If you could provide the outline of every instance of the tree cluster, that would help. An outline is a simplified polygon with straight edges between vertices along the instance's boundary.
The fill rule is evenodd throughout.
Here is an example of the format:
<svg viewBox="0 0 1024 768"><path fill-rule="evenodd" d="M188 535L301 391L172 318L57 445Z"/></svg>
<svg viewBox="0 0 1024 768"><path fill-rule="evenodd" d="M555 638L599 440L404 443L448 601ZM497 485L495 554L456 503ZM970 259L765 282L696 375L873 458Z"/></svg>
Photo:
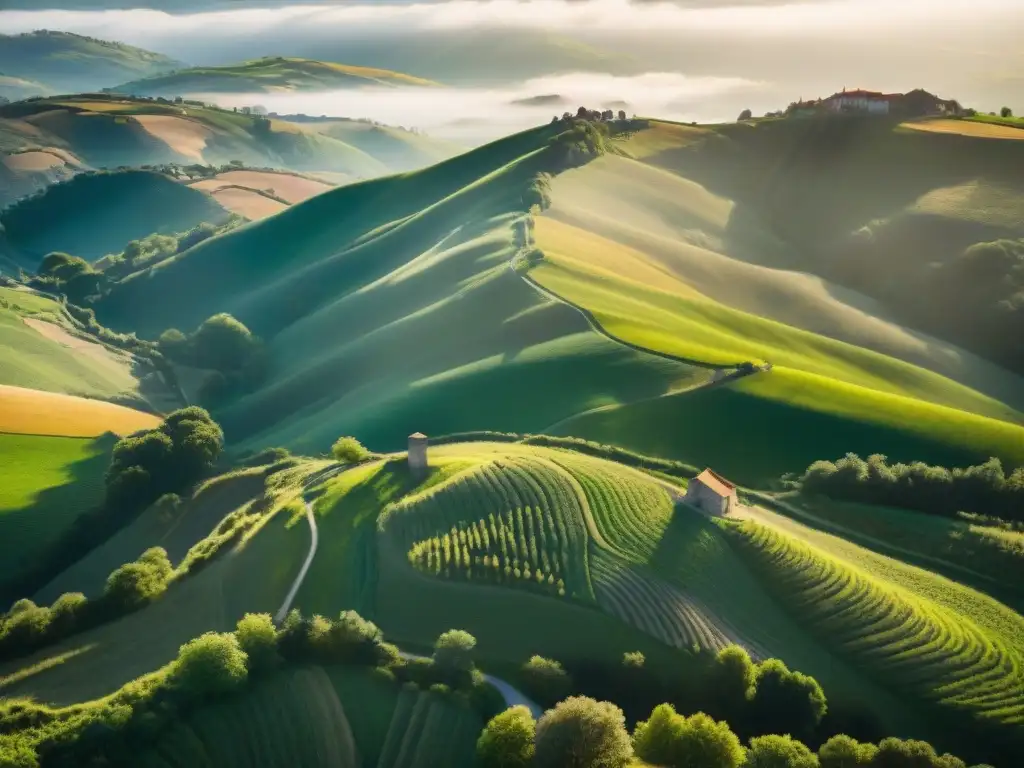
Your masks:
<svg viewBox="0 0 1024 768"><path fill-rule="evenodd" d="M269 372L269 356L263 342L242 323L228 313L222 313L209 317L192 334L187 335L174 328L166 330L159 338L158 348L166 358L178 364L211 370L199 389L199 401L206 407L216 407L241 394L252 391L265 380Z"/></svg>
<svg viewBox="0 0 1024 768"><path fill-rule="evenodd" d="M102 596L91 600L81 593L66 593L57 598L50 607L38 606L28 598L17 601L6 614L0 616L0 659L16 658L142 607L162 594L170 582L173 570L166 551L159 546L147 550L135 561L122 565L109 575Z"/></svg>
<svg viewBox="0 0 1024 768"><path fill-rule="evenodd" d="M746 748L727 722L719 721L700 711L687 717L668 704L657 705L646 720L637 723L630 737L622 710L612 704L585 697L571 697L556 705L535 722L527 707L513 707L492 718L476 744L479 768L626 768L634 757L661 768L967 768L963 760L948 754L939 755L928 742L887 738L878 744L862 743L846 735L833 736L815 752L790 735L768 734L751 738Z"/></svg>
<svg viewBox="0 0 1024 768"><path fill-rule="evenodd" d="M84 259L61 252L52 252L43 258L36 275L27 282L32 288L56 294L65 294L70 303L78 305L85 304L90 298L100 294L106 281L104 274Z"/></svg>
<svg viewBox="0 0 1024 768"><path fill-rule="evenodd" d="M1024 521L1024 466L1007 474L999 460L994 458L980 465L952 469L923 463L889 463L884 455L872 455L865 460L851 453L836 461L818 461L812 464L798 480L799 487L807 494L820 494L834 499L895 507L951 517L961 512L969 512L1016 522Z"/></svg>

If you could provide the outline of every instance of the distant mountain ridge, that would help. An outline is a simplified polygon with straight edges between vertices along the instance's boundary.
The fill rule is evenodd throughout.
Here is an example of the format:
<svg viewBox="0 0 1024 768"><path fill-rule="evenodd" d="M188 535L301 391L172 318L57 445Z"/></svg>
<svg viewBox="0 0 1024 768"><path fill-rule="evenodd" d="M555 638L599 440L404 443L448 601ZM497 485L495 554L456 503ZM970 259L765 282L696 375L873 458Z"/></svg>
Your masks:
<svg viewBox="0 0 1024 768"><path fill-rule="evenodd" d="M38 82L52 92L70 93L101 89L124 81L184 67L184 63L164 55L118 42L107 41L66 32L39 30L17 35L0 35L0 71L9 77Z"/></svg>

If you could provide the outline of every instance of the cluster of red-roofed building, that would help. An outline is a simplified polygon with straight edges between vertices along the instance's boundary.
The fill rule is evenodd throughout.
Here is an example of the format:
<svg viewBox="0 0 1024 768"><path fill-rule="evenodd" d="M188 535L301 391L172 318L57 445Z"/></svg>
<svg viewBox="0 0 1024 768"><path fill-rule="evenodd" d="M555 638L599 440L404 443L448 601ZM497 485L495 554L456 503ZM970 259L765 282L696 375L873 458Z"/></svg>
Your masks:
<svg viewBox="0 0 1024 768"><path fill-rule="evenodd" d="M916 89L906 93L885 93L860 89L848 90L844 89L826 98L806 101L802 99L791 104L783 114L790 116L807 116L826 113L846 113L880 115L892 114L905 117L918 117L948 115L959 115L962 111L961 105L955 100L945 100L922 89Z"/></svg>

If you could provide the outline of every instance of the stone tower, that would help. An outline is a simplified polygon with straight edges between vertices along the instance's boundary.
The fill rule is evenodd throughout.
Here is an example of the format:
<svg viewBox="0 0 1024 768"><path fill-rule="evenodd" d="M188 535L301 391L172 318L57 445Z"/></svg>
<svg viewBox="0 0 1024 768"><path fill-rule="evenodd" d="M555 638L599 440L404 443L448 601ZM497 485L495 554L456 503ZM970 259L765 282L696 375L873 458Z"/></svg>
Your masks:
<svg viewBox="0 0 1024 768"><path fill-rule="evenodd" d="M408 439L408 461L409 467L414 476L418 477L422 477L426 475L428 467L427 451L428 445L428 439L426 435L417 432L410 435Z"/></svg>

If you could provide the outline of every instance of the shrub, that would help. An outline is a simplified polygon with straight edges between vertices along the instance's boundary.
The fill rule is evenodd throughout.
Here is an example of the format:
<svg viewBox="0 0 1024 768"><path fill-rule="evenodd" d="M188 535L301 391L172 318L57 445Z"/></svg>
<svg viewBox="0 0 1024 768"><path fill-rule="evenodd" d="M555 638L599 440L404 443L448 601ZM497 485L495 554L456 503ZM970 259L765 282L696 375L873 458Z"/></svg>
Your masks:
<svg viewBox="0 0 1024 768"><path fill-rule="evenodd" d="M471 672L474 668L473 653L477 642L474 636L463 630L450 630L441 634L435 643L433 657L433 664L442 674L462 674Z"/></svg>
<svg viewBox="0 0 1024 768"><path fill-rule="evenodd" d="M276 667L280 660L277 650L277 632L270 614L256 614L248 613L237 624L235 632L239 646L248 658L248 668L250 672L264 671Z"/></svg>
<svg viewBox="0 0 1024 768"><path fill-rule="evenodd" d="M50 634L59 637L64 637L76 631L83 613L88 605L88 601L84 593L64 593L56 599L50 607L50 625L48 629Z"/></svg>
<svg viewBox="0 0 1024 768"><path fill-rule="evenodd" d="M832 737L821 746L818 751L818 756L821 768L871 768L877 749L874 745L860 742L844 734L840 734Z"/></svg>
<svg viewBox="0 0 1024 768"><path fill-rule="evenodd" d="M751 714L758 730L762 733L787 733L802 737L811 737L827 709L825 695L815 679L802 673L789 670L783 662L777 659L768 659L758 667L755 691L752 701Z"/></svg>
<svg viewBox="0 0 1024 768"><path fill-rule="evenodd" d="M623 666L629 669L639 669L644 667L646 659L643 653L638 651L633 652L628 652L624 653L622 661Z"/></svg>
<svg viewBox="0 0 1024 768"><path fill-rule="evenodd" d="M357 440L353 437L346 436L338 439L332 446L332 454L337 461L344 463L357 463L366 459L369 455L369 451Z"/></svg>
<svg viewBox="0 0 1024 768"><path fill-rule="evenodd" d="M871 764L872 768L965 768L965 763L960 759L948 754L939 756L928 742L914 740L904 740L896 738L886 738L880 742Z"/></svg>
<svg viewBox="0 0 1024 768"><path fill-rule="evenodd" d="M767 735L755 738L751 740L745 768L818 768L818 758L802 743L787 735Z"/></svg>
<svg viewBox="0 0 1024 768"><path fill-rule="evenodd" d="M166 588L166 580L154 566L139 562L133 562L122 565L109 575L104 590L104 599L118 612L135 610L162 594Z"/></svg>
<svg viewBox="0 0 1024 768"><path fill-rule="evenodd" d="M1013 116L1013 110L1009 107L1005 106L1000 109L1000 116L1004 118L1009 118Z"/></svg>
<svg viewBox="0 0 1024 768"><path fill-rule="evenodd" d="M154 504L154 510L161 523L168 524L176 520L184 509L181 497L175 493L167 493L160 497Z"/></svg>
<svg viewBox="0 0 1024 768"><path fill-rule="evenodd" d="M492 718L483 731L477 743L476 752L480 768L528 768L532 763L534 752L534 741L536 725L528 708L524 706L517 706L508 709Z"/></svg>
<svg viewBox="0 0 1024 768"><path fill-rule="evenodd" d="M585 697L570 697L545 713L538 722L536 730L534 765L538 768L622 768L628 764L633 752L622 711L611 703L598 701Z"/></svg>
<svg viewBox="0 0 1024 768"><path fill-rule="evenodd" d="M168 359L183 364L190 362L189 355L189 342L187 336L175 327L164 331L160 336L157 343L159 351Z"/></svg>
<svg viewBox="0 0 1024 768"><path fill-rule="evenodd" d="M520 671L523 687L530 696L544 706L552 706L559 701L568 696L572 688L572 681L570 676L557 661L534 655L522 666Z"/></svg>
<svg viewBox="0 0 1024 768"><path fill-rule="evenodd" d="M719 651L709 670L706 688L708 692L708 702L715 715L735 724L741 720L754 694L754 689L757 673L757 668L744 648L733 644Z"/></svg>
<svg viewBox="0 0 1024 768"><path fill-rule="evenodd" d="M680 716L670 704L662 704L655 708L648 720L637 724L633 738L633 745L637 755L647 762L668 768L737 768L744 763L745 752L739 739L726 722L718 722L701 712L689 717Z"/></svg>
<svg viewBox="0 0 1024 768"><path fill-rule="evenodd" d="M234 634L209 632L190 641L181 647L177 658L173 665L170 678L174 685L188 694L199 698L228 692L235 689L247 680L247 657Z"/></svg>
<svg viewBox="0 0 1024 768"><path fill-rule="evenodd" d="M232 371L241 369L249 359L258 342L249 329L242 323L229 314L222 313L210 317L202 323L190 339L191 351L196 366L223 371Z"/></svg>

